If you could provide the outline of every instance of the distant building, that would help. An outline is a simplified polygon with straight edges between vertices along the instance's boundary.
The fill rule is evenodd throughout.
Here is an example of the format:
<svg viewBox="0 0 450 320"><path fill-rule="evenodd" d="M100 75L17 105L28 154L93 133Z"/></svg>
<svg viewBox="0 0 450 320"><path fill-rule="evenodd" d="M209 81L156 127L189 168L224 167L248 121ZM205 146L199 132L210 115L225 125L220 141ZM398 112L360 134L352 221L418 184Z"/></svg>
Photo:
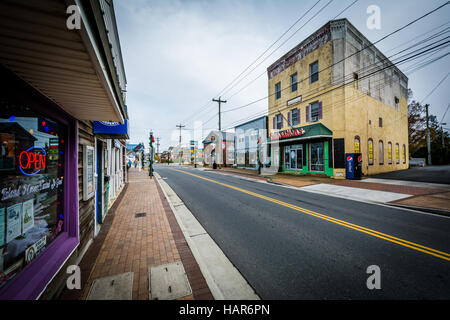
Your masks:
<svg viewBox="0 0 450 320"><path fill-rule="evenodd" d="M407 105L408 78L376 48L346 19L339 19L327 23L275 62L267 69L269 81L269 127L273 149L272 158L282 171L319 174L337 178L345 176L345 153L362 153L364 175L408 168L408 138Z"/></svg>
<svg viewBox="0 0 450 320"><path fill-rule="evenodd" d="M235 127L235 167L240 168L258 170L259 166L258 160L263 164L267 164L267 148L263 147L263 143L267 140L268 117L266 115L239 125ZM262 148L264 148L263 152L259 154L263 157L258 159L258 153Z"/></svg>
<svg viewBox="0 0 450 320"><path fill-rule="evenodd" d="M234 165L234 134L229 132L221 131L211 131L207 136L202 142L204 146L203 151L203 163L206 165L211 165L214 163L225 166L230 166Z"/></svg>

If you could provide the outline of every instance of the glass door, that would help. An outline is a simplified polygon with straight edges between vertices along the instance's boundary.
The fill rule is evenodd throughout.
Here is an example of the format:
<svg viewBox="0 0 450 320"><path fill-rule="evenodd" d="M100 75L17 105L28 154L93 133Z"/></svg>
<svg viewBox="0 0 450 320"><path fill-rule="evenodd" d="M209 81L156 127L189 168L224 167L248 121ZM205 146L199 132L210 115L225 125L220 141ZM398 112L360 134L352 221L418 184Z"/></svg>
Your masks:
<svg viewBox="0 0 450 320"><path fill-rule="evenodd" d="M323 172L324 170L324 146L323 142L318 142L320 143L313 143L309 146L311 146L310 159L310 170L312 171Z"/></svg>
<svg viewBox="0 0 450 320"><path fill-rule="evenodd" d="M303 168L303 154L302 145L296 145L292 146L286 146L285 149L284 165L285 169L298 170L302 170Z"/></svg>

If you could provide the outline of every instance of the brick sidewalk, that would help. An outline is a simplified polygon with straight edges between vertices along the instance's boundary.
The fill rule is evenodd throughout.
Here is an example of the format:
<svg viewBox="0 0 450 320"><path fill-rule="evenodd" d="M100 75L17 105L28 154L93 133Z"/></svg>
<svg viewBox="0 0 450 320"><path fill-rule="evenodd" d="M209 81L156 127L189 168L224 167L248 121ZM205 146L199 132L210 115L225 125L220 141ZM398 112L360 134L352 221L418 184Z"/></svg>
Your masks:
<svg viewBox="0 0 450 320"><path fill-rule="evenodd" d="M88 251L80 266L82 273L89 271L89 276L83 285L78 297L68 290L63 293L60 299L86 299L91 285L95 279L119 274L127 272L134 272L133 283L133 300L149 300L149 290L148 267L180 261L182 261L194 294L181 299L209 299L213 298L206 283L169 206L157 183L155 178L149 179L148 172L130 168L128 186L113 215L106 218L109 225L105 222L98 237L94 239L94 243ZM103 241L99 250L95 248L96 241ZM136 218L134 214L146 212L146 216Z"/></svg>

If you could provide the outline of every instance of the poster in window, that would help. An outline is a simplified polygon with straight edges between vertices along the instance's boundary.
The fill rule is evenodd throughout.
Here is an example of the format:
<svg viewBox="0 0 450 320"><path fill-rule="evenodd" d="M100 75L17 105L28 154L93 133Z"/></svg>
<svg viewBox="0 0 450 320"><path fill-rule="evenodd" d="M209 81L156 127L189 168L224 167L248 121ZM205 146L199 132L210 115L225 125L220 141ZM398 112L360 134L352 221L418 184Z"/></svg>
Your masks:
<svg viewBox="0 0 450 320"><path fill-rule="evenodd" d="M5 208L0 208L0 246L1 248L4 244L5 238ZM0 251L0 256L1 254L1 249Z"/></svg>
<svg viewBox="0 0 450 320"><path fill-rule="evenodd" d="M21 216L22 203L18 204L16 204L11 206L7 208L7 227L6 242L8 243L13 240L17 237L21 235L21 225L22 221Z"/></svg>
<svg viewBox="0 0 450 320"><path fill-rule="evenodd" d="M25 233L34 226L34 207L33 203L34 199L29 199L31 200L26 201L23 203L22 212L22 233Z"/></svg>
<svg viewBox="0 0 450 320"><path fill-rule="evenodd" d="M88 146L84 145L83 160L83 200L87 200L91 198L94 194L95 189L94 182L94 149L92 146Z"/></svg>

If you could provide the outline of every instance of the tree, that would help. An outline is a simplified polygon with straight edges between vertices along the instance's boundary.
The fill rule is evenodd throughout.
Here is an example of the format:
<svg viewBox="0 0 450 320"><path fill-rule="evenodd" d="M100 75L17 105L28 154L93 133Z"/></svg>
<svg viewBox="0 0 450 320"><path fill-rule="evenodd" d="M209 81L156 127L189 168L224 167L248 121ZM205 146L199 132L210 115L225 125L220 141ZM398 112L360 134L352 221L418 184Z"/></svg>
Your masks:
<svg viewBox="0 0 450 320"><path fill-rule="evenodd" d="M411 157L423 158L427 158L426 117L426 107L419 102L412 100L408 105L408 123L409 147ZM432 164L445 164L450 163L450 151L448 143L449 137L448 132L442 132L440 128L439 123L435 115L429 114L429 123L431 147ZM409 89L408 96L408 102L412 96L412 91ZM444 135L444 146L442 146L442 135Z"/></svg>

